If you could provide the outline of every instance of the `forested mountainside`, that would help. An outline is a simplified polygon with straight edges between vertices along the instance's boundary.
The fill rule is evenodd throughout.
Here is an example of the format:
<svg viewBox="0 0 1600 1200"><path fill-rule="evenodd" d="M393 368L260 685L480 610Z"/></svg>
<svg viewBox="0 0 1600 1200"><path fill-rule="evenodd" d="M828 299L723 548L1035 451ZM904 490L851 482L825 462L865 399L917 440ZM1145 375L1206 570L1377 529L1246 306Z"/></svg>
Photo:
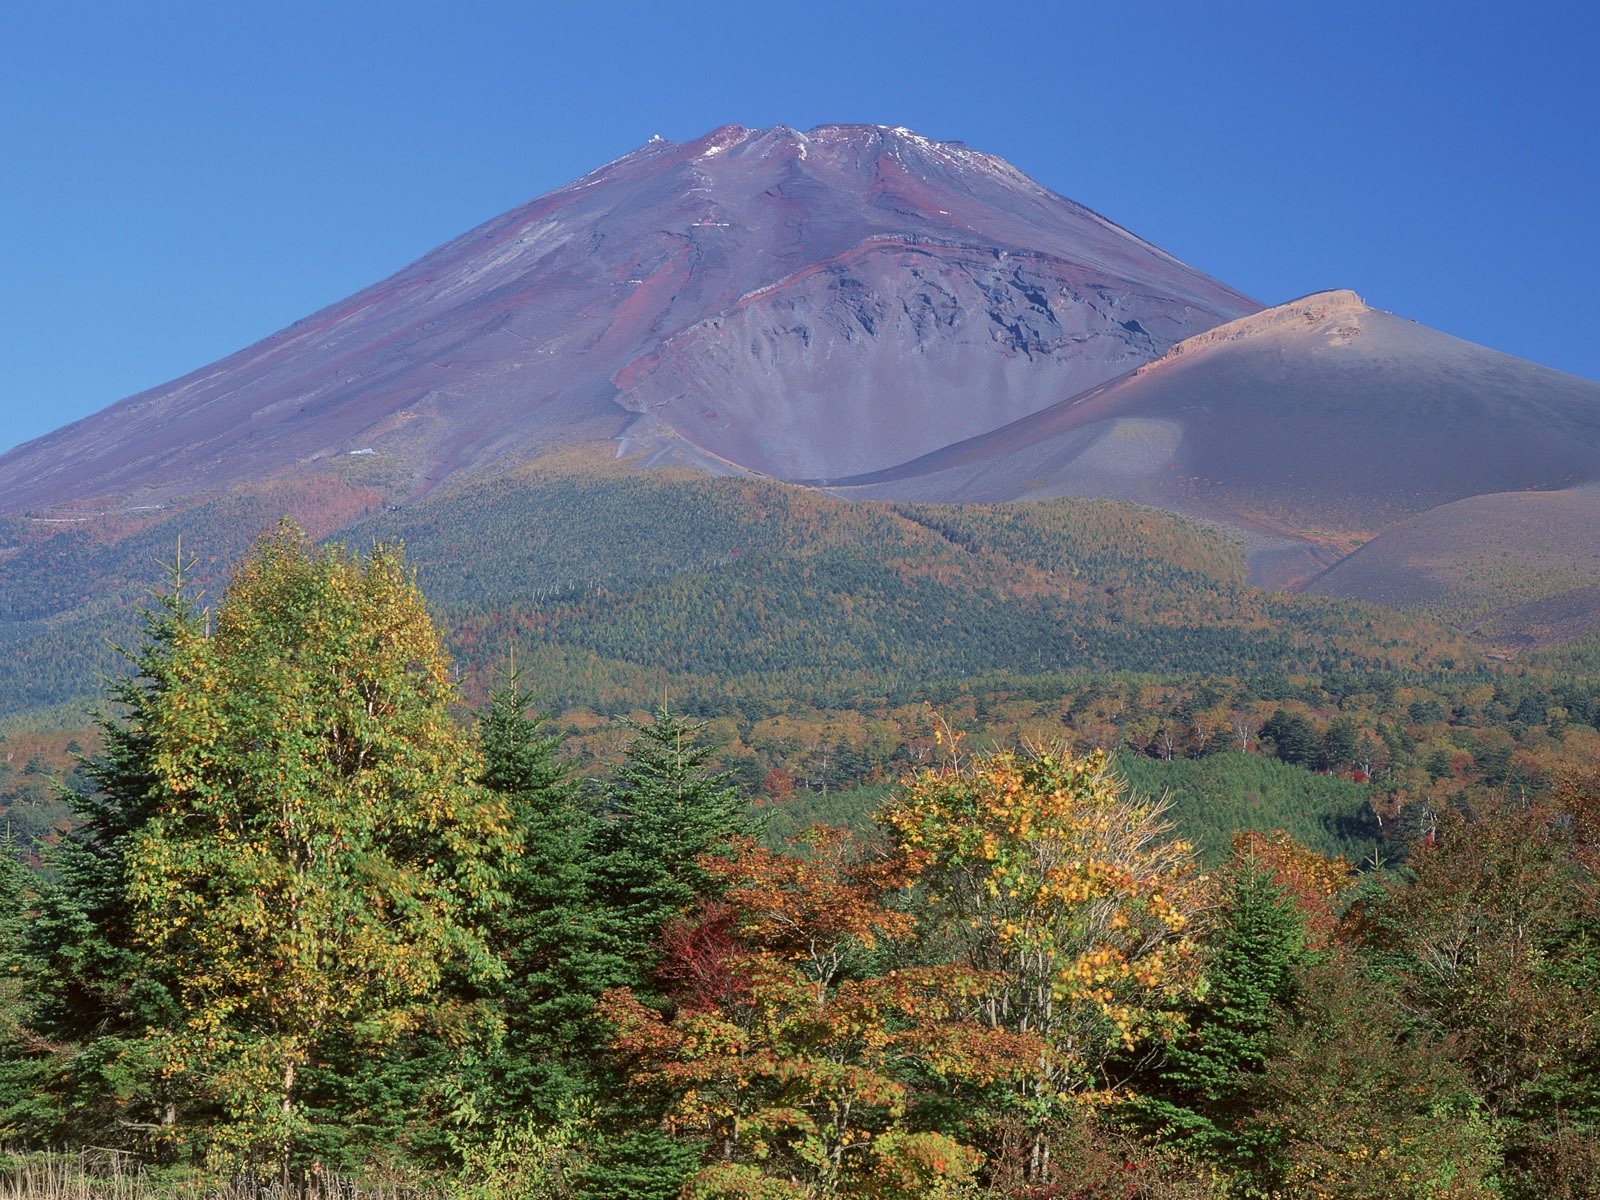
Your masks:
<svg viewBox="0 0 1600 1200"><path fill-rule="evenodd" d="M1456 634L1381 608L1255 589L1245 584L1242 553L1225 536L1198 523L1116 502L1062 499L990 507L848 502L774 482L633 469L579 454L347 525L361 493L342 486L314 499L324 527L340 519L354 544L393 539L405 544L459 659L478 679L487 678L514 644L549 682L548 704L605 704L667 685L682 698L727 691L785 697L906 694L939 680L994 671L1114 670L1238 673L1433 668L1470 662L1475 655ZM180 542L201 556L202 585L214 586L242 547L241 528L282 497L271 489L201 504L109 542L86 530L22 544L5 565L20 587L5 618L0 684L16 712L86 696L114 659L108 643L129 637L132 599L155 582ZM97 581L120 581L103 594Z"/></svg>
<svg viewBox="0 0 1600 1200"><path fill-rule="evenodd" d="M1271 796L1252 826L1293 828L1320 850L1371 853L1387 819L1413 827L1462 796L1544 781L1581 763L1596 719L1590 678L1559 668L1496 672L1451 632L1381 609L1248 587L1240 549L1209 527L1126 504L1068 499L987 507L845 502L787 485L591 462L557 460L401 510L368 516L361 539L404 542L471 701L479 704L514 658L583 771L603 771L620 750L622 718L643 715L663 695L676 709L710 721L711 750L752 798L769 798L768 778L799 780L802 798L890 780L928 751L928 703L976 737L1006 745L1056 738L1174 762L1233 748L1370 781L1367 826L1314 836L1321 804L1297 810L1289 780L1250 789ZM10 652L0 663L8 694L36 699L9 720L8 817L26 842L49 836L68 816L46 779L69 768L66 743L91 744L85 713L138 631L66 592L55 608L9 622ZM163 557L195 555L195 587L213 604L239 519L274 503L274 493L196 508L108 545L83 532L40 543L14 562L51 580L141 571L155 587ZM342 521L353 490L312 498ZM1278 712L1309 724L1259 737ZM1183 820L1218 825L1222 819L1187 808Z"/></svg>

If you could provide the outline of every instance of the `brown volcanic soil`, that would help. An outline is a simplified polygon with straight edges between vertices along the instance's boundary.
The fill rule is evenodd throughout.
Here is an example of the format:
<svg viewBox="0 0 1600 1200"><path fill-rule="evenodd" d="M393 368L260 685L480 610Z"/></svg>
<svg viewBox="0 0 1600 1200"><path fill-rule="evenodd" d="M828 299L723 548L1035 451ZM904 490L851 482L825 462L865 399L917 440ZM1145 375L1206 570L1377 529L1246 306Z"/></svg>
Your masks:
<svg viewBox="0 0 1600 1200"><path fill-rule="evenodd" d="M1600 385L1465 342L1364 305L1350 292L1317 294L1219 327L1174 347L1163 358L1006 427L889 470L837 481L847 495L992 501L1064 494L1123 498L1214 519L1246 534L1256 581L1284 584L1331 564L1363 540L1396 521L1476 494L1565 487L1600 478Z"/></svg>
<svg viewBox="0 0 1600 1200"><path fill-rule="evenodd" d="M218 363L0 456L0 514L74 505L149 503L289 472L317 471L366 450L384 461L400 495L424 493L455 472L500 470L551 443L615 439L704 465L823 476L875 470L1001 425L1161 354L1173 342L1260 307L990 156L900 130L855 126L749 131L731 125L689 143L655 142L435 250L394 276Z"/></svg>

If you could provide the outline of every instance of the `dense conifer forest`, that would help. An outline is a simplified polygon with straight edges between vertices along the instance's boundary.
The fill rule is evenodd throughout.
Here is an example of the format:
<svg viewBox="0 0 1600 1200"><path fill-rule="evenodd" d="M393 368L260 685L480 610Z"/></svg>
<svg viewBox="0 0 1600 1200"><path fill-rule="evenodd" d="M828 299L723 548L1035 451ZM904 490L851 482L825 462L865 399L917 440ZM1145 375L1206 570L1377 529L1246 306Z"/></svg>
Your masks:
<svg viewBox="0 0 1600 1200"><path fill-rule="evenodd" d="M1177 521L1118 505L832 507L773 484L754 523L748 482L698 481L699 509L651 503L686 482L638 478L624 505L562 477L496 485L601 516L616 527L616 579L555 583L515 568L517 547L559 576L563 550L528 521L496 532L511 564L500 581L449 572L445 525L420 577L391 543L356 555L283 525L257 542L214 599L196 601L193 563L180 557L134 634L95 729L9 726L0 745L0 797L9 823L0 868L0 1137L20 1181L92 1173L107 1161L150 1194L275 1185L296 1193L356 1186L442 1197L1532 1197L1592 1195L1600 1167L1600 686L1562 670L1492 670L1459 644L1397 617L1246 589L1232 549ZM869 662L806 664L808 604L881 633ZM662 520L693 520L717 553L691 571L663 560ZM1018 655L1004 670L971 651L986 638ZM765 622L798 624L800 640L768 638ZM1117 657L1145 636L1156 659ZM522 589L522 607L475 603ZM969 608L1001 576L1009 594Z"/></svg>

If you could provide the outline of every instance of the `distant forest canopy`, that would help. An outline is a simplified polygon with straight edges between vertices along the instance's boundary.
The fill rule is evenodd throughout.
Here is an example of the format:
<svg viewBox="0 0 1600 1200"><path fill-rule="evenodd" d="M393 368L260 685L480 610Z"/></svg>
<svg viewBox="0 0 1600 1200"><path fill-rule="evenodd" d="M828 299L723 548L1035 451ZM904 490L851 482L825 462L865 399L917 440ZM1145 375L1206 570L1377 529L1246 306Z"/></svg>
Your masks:
<svg viewBox="0 0 1600 1200"><path fill-rule="evenodd" d="M514 644L543 683L547 706L624 710L667 685L681 696L747 695L843 704L861 694L917 699L927 685L991 672L1124 671L1187 675L1472 669L1482 660L1458 633L1386 609L1247 587L1240 549L1208 525L1122 503L1063 499L992 506L946 506L853 502L772 481L649 470L575 453L388 512L381 487L324 479L297 491L274 483L175 510L90 520L67 530L18 520L5 522L7 588L0 600L0 690L16 713L94 697L96 676L117 668L112 644L134 636L134 609L180 541L198 560L196 586L217 592L253 538L287 508L315 535L342 528L349 543L401 542L461 667L482 687Z"/></svg>
<svg viewBox="0 0 1600 1200"><path fill-rule="evenodd" d="M1225 852L1235 829L1288 829L1307 846L1360 861L1376 853L1395 861L1446 812L1498 795L1537 795L1555 779L1600 761L1600 679L1489 672L1409 675L1374 672L1331 677L1270 675L1244 679L1067 674L953 680L919 689L924 700L868 694L831 703L756 696L664 693L673 709L704 723L702 737L714 760L754 804L773 810L776 827L793 833L810 818L853 824L869 810L885 785L934 759L936 721L945 721L977 748L1053 743L1116 752L1115 767L1136 790L1173 797L1172 818L1208 859ZM85 786L74 756L99 745L94 730L31 731L14 725L0 736L0 812L23 848L64 832L71 812L56 782L81 791ZM632 703L560 709L546 723L579 776L600 780L614 767L630 735L625 721L649 715L651 695L643 691ZM516 657L525 680L544 681L527 658ZM546 709L545 690L534 685L536 703Z"/></svg>
<svg viewBox="0 0 1600 1200"><path fill-rule="evenodd" d="M867 697L854 710L806 702L685 714L664 702L614 723L592 708L545 720L522 662L469 709L414 578L397 548L319 548L287 524L256 543L213 608L196 607L182 562L152 607L92 738L80 740L67 815L0 852L0 1133L18 1180L72 1187L90 1160L40 1157L45 1147L87 1147L143 1170L147 1195L240 1183L311 1195L370 1182L434 1197L774 1197L1444 1197L1513 1200L1585 1194L1600 1164L1600 692L1532 677L1266 674L1244 680L1077 674L946 682L938 706ZM34 805L71 736L10 732L6 785Z"/></svg>

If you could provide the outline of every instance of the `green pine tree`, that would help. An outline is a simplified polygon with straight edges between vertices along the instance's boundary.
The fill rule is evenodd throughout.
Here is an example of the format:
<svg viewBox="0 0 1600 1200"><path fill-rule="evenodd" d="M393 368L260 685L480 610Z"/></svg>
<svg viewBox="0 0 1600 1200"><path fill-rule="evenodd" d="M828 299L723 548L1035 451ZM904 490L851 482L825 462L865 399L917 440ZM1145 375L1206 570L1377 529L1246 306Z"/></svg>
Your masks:
<svg viewBox="0 0 1600 1200"><path fill-rule="evenodd" d="M17 968L30 980L27 1038L37 1060L48 1063L47 1084L32 1098L30 1137L120 1147L167 1147L181 1110L194 1102L178 1079L163 1075L145 1037L176 1019L170 975L137 944L138 925L127 900L130 846L156 812L157 790L152 765L156 745L153 727L157 712L181 688L171 669L176 646L203 633L203 620L188 589L191 563L182 557L181 549L169 568L167 585L146 611L140 644L123 652L132 669L110 685L109 705L96 716L104 749L81 765L90 790L64 793L77 815L73 830L46 853L47 878L39 882L27 921L18 929Z"/></svg>
<svg viewBox="0 0 1600 1200"><path fill-rule="evenodd" d="M1265 866L1246 856L1232 864L1206 975L1206 994L1188 1009L1189 1032L1172 1043L1153 1077L1139 1086L1140 1098L1129 1107L1138 1121L1168 1143L1235 1168L1248 1169L1260 1157L1259 1134L1243 1127L1249 1111L1242 1089L1250 1076L1260 1071L1268 1058L1274 1026L1297 993L1301 973L1310 961L1303 919Z"/></svg>
<svg viewBox="0 0 1600 1200"><path fill-rule="evenodd" d="M50 1083L56 1072L50 1048L36 1033L34 1015L41 981L36 964L23 943L41 884L21 861L19 849L8 828L0 838L0 1143L46 1145L52 1135L62 1133L61 1103Z"/></svg>
<svg viewBox="0 0 1600 1200"><path fill-rule="evenodd" d="M650 724L634 724L635 735L606 793L606 818L599 835L596 880L598 895L615 916L619 951L630 967L633 985L649 989L649 972L657 960L656 942L666 922L691 906L696 897L714 892L713 882L697 863L698 857L752 827L746 805L730 782L730 774L709 769L710 751L698 737L704 726L662 706Z"/></svg>
<svg viewBox="0 0 1600 1200"><path fill-rule="evenodd" d="M701 1163L702 1147L677 1141L655 1130L645 1128L619 1135L597 1139L591 1149L592 1159L579 1178L577 1193L584 1200L674 1200L682 1194L685 1180Z"/></svg>
<svg viewBox="0 0 1600 1200"><path fill-rule="evenodd" d="M507 969L496 995L506 1027L493 1082L494 1109L503 1114L531 1115L552 1126L576 1094L589 1090L600 1049L591 1015L598 994L624 980L622 963L610 948L617 939L606 927L608 911L592 903L592 857L597 825L558 750L558 740L542 732L544 717L531 712L532 698L513 669L492 696L478 727L484 765L481 783L507 801L521 845L503 884L509 900L495 924L491 942Z"/></svg>

